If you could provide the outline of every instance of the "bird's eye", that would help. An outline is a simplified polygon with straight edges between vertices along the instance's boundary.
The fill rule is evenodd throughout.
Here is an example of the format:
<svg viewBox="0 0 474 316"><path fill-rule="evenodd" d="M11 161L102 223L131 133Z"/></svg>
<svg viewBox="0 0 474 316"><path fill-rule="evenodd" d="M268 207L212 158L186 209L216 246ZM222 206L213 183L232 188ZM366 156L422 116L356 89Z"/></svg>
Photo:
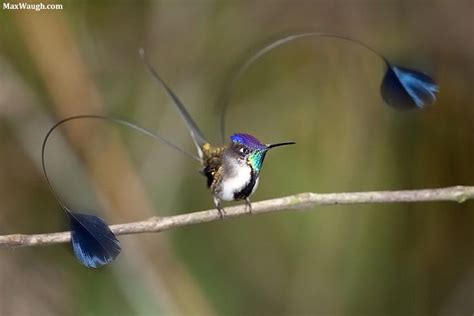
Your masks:
<svg viewBox="0 0 474 316"><path fill-rule="evenodd" d="M244 155L246 155L250 152L249 151L247 148L243 147L242 146L239 150L240 153Z"/></svg>

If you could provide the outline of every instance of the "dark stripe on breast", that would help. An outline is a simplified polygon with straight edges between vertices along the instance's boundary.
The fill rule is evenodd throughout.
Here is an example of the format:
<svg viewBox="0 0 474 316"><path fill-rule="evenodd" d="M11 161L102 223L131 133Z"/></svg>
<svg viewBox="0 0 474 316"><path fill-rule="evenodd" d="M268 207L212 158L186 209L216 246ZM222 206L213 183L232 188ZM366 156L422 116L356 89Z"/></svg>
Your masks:
<svg viewBox="0 0 474 316"><path fill-rule="evenodd" d="M251 173L251 177L249 182L241 191L234 193L234 200L241 200L245 199L250 196L255 185L258 177L257 173L252 170Z"/></svg>
<svg viewBox="0 0 474 316"><path fill-rule="evenodd" d="M213 171L211 167L210 166L206 166L199 172L202 174L207 178L207 186L210 188L214 180Z"/></svg>

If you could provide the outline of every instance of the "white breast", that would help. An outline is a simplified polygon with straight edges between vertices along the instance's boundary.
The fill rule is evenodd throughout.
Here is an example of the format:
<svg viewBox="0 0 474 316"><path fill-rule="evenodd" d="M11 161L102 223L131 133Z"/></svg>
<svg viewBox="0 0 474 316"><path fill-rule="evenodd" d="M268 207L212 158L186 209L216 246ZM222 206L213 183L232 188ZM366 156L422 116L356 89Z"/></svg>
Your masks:
<svg viewBox="0 0 474 316"><path fill-rule="evenodd" d="M230 201L234 200L234 193L241 191L250 181L251 177L251 169L248 165L238 167L233 176L225 178L222 183L220 192L219 193L218 198L225 201Z"/></svg>

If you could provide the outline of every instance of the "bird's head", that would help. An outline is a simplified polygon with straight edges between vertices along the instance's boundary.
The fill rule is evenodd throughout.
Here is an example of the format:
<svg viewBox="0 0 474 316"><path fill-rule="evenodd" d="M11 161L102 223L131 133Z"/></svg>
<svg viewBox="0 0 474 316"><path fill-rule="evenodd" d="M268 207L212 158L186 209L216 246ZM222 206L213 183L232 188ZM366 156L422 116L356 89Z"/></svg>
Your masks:
<svg viewBox="0 0 474 316"><path fill-rule="evenodd" d="M266 154L270 149L281 146L295 144L295 142L286 142L271 144L265 144L261 143L258 139L251 135L243 133L236 133L231 136L231 143L230 148L233 153L238 157L238 159L249 164L255 171L259 172L260 170Z"/></svg>

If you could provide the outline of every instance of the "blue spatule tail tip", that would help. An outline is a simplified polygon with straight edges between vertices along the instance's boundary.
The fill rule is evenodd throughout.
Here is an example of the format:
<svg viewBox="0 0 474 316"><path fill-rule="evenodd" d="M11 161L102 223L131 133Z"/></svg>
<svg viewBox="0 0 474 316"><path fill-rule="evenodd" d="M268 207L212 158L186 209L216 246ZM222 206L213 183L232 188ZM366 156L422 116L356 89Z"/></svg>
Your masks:
<svg viewBox="0 0 474 316"><path fill-rule="evenodd" d="M428 75L419 71L392 65L387 63L387 70L384 76L381 86L381 94L386 103L392 107L399 110L403 110L420 109L432 104L436 101L436 94L439 90L439 88L435 81Z"/></svg>
<svg viewBox="0 0 474 316"><path fill-rule="evenodd" d="M112 262L119 254L121 250L120 244L117 238L112 232L104 220L96 216L69 212L69 221L71 233L71 242L75 256L83 265L89 268L98 268Z"/></svg>

